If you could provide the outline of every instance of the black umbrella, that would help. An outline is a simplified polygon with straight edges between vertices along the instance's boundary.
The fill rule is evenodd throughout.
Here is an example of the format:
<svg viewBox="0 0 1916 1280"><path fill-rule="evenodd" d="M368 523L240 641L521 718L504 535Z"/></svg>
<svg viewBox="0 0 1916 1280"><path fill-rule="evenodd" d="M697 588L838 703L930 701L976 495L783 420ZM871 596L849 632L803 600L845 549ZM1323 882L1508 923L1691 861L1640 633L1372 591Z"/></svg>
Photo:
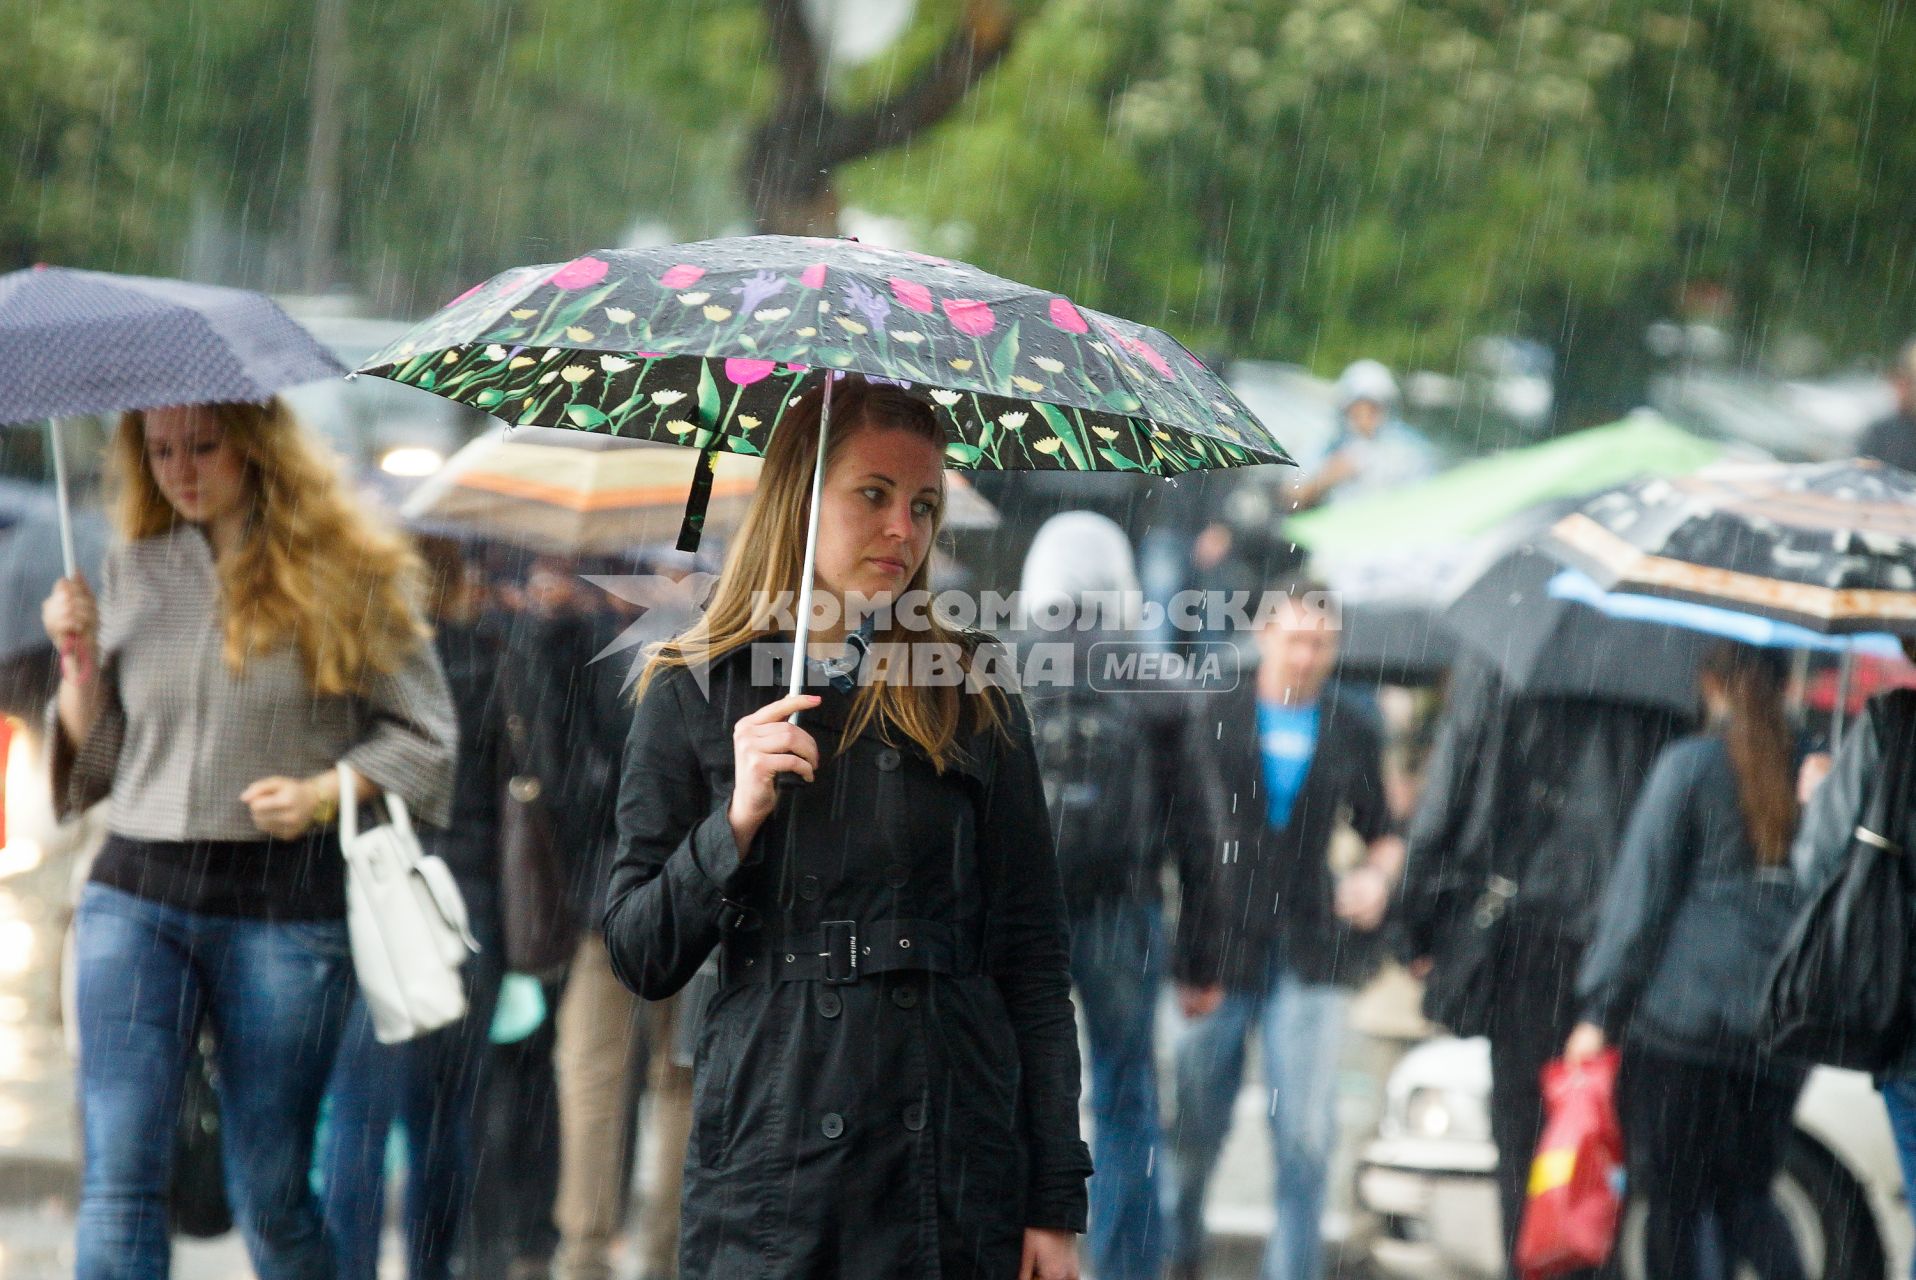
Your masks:
<svg viewBox="0 0 1916 1280"><path fill-rule="evenodd" d="M1612 617L1587 605L1551 595L1547 587L1563 566L1534 548L1525 545L1500 557L1447 608L1442 619L1464 646L1494 664L1506 689L1525 696L1582 698L1649 705L1692 715L1697 706L1696 669L1703 651L1715 641L1712 636L1659 623Z"/></svg>
<svg viewBox="0 0 1916 1280"><path fill-rule="evenodd" d="M1712 467L1693 475L1641 481L1600 496L1554 525L1543 545L1554 555L1588 573L1601 587L1691 601L1794 623L1828 635L1889 631L1916 636L1916 476L1870 460L1817 464L1747 464Z"/></svg>
<svg viewBox="0 0 1916 1280"><path fill-rule="evenodd" d="M360 369L486 411L516 425L553 426L685 445L701 451L678 546L696 548L718 451L760 456L801 392L821 386L821 415L794 650L805 653L834 370L921 388L946 435L946 464L960 469L1099 472L1154 476L1291 461L1277 439L1202 362L1167 334L952 260L845 240L759 235L640 250L606 250L562 263L515 268L469 290ZM793 663L792 693L799 689L802 663Z"/></svg>
<svg viewBox="0 0 1916 1280"><path fill-rule="evenodd" d="M1345 679L1419 687L1437 684L1455 661L1458 645L1454 633L1443 624L1439 611L1429 604L1370 601L1347 602L1341 609L1341 639L1338 654L1338 672Z"/></svg>

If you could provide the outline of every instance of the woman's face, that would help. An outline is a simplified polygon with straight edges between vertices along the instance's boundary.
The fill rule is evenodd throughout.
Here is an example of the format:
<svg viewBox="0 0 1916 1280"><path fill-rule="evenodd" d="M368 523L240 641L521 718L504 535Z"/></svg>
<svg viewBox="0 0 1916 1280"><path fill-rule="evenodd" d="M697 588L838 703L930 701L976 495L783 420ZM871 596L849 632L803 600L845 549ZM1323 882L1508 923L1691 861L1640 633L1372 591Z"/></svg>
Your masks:
<svg viewBox="0 0 1916 1280"><path fill-rule="evenodd" d="M855 430L828 464L822 491L816 569L818 582L842 600L853 594L883 600L900 593L919 569L929 551L943 497L943 453L935 443L908 430L888 427L866 427Z"/></svg>
<svg viewBox="0 0 1916 1280"><path fill-rule="evenodd" d="M163 495L183 520L201 524L212 522L239 509L247 497L248 485L244 461L210 408L198 405L147 410L144 415L144 448L147 465Z"/></svg>

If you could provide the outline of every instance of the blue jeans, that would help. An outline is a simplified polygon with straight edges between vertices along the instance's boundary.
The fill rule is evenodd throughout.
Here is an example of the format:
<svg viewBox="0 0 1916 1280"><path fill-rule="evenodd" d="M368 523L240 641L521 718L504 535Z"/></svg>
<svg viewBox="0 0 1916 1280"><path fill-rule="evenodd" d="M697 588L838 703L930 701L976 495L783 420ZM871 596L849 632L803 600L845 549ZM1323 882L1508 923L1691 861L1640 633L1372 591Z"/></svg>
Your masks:
<svg viewBox="0 0 1916 1280"><path fill-rule="evenodd" d="M1088 1248L1093 1270L1100 1280L1155 1280L1162 1263L1162 1228L1157 1172L1160 1147L1159 1101L1154 1057L1156 1004L1163 976L1162 910L1155 904L1120 901L1103 903L1071 921L1071 969L1089 1037L1095 1175L1091 1178Z"/></svg>
<svg viewBox="0 0 1916 1280"><path fill-rule="evenodd" d="M1186 1026L1176 1049L1177 1124L1174 1132L1171 1215L1171 1256L1182 1265L1200 1262L1205 1240L1203 1211L1207 1187L1229 1131L1242 1080L1247 1037L1258 1031L1269 1093L1268 1109L1275 1167L1275 1220L1260 1272L1261 1280L1318 1280L1322 1269L1322 1230L1328 1169L1336 1138L1336 1080L1349 996L1342 987L1304 983L1274 960L1265 992L1227 990L1217 1011Z"/></svg>
<svg viewBox="0 0 1916 1280"><path fill-rule="evenodd" d="M1899 1078L1883 1082L1881 1090L1888 1114L1901 1168L1906 1192L1916 1198L1916 1078ZM1916 1278L1916 1264L1912 1264L1912 1276Z"/></svg>
<svg viewBox="0 0 1916 1280"><path fill-rule="evenodd" d="M355 997L328 1090L328 1116L319 1156L326 1227L335 1253L339 1280L375 1280L385 1208L385 1158L389 1133L396 1118L406 1131L408 1168L405 1208L408 1276L413 1280L441 1280L450 1275L454 1254L462 1240L476 1156L475 1139L483 1067L489 1052L488 1034L504 973L501 931L494 899L487 888L461 883L473 932L482 949L465 966L469 1012L457 1022L413 1041L389 1045L378 1044L364 1000Z"/></svg>
<svg viewBox="0 0 1916 1280"><path fill-rule="evenodd" d="M334 1266L309 1180L314 1127L354 981L344 921L276 922L206 915L165 906L103 885L89 884L81 896L76 919L77 999L85 1157L75 1271L80 1280L167 1276L171 1260L167 1197L189 1047L204 1013L214 1028L228 1194L260 1280L330 1280Z"/></svg>

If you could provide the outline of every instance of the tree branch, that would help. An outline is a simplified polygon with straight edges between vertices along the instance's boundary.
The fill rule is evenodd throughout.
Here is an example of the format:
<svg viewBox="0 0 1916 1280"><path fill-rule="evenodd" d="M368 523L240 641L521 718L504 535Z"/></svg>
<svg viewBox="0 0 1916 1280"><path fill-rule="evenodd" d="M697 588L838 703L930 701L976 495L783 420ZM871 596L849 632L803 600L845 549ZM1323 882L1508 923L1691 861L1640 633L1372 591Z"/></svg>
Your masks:
<svg viewBox="0 0 1916 1280"><path fill-rule="evenodd" d="M850 116L833 111L828 118L829 126L822 143L822 159L829 168L897 145L948 116L974 85L1009 52L1018 19L1002 0L969 0L965 20L916 80L886 99Z"/></svg>
<svg viewBox="0 0 1916 1280"><path fill-rule="evenodd" d="M746 154L742 177L759 229L770 232L828 234L835 230L837 208L831 173L838 166L897 145L944 118L1011 48L1018 18L1004 0L969 0L961 26L911 83L880 102L851 113L840 112L827 100L821 80L820 56L797 0L762 0L770 47L779 72L779 90L772 116L755 130Z"/></svg>

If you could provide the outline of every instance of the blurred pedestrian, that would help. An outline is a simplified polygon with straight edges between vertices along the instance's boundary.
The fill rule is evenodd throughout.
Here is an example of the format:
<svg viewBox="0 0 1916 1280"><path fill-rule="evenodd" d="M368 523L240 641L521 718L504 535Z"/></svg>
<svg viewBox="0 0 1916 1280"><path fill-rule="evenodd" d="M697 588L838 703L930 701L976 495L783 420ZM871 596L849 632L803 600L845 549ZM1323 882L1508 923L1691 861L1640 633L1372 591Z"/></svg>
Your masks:
<svg viewBox="0 0 1916 1280"><path fill-rule="evenodd" d="M1205 1194L1231 1125L1250 1035L1258 1035L1271 1103L1276 1215L1260 1273L1264 1280L1317 1280L1323 1269L1322 1229L1330 1161L1336 1137L1336 1076L1351 991L1375 974L1382 958L1379 933L1403 864L1403 843L1393 834L1384 785L1381 736L1373 720L1346 704L1330 681L1339 639L1328 593L1314 584L1292 582L1281 607L1255 634L1257 665L1233 690L1206 695L1190 715L1181 783L1191 798L1180 806L1180 837L1190 843L1174 964L1185 1028L1177 1046L1171 1258L1177 1277L1202 1275Z"/></svg>
<svg viewBox="0 0 1916 1280"><path fill-rule="evenodd" d="M613 974L599 924L604 915L610 868L617 848L616 815L620 763L631 721L631 701L626 679L631 659L602 661L598 657L617 639L627 620L609 608L604 594L580 578L577 566L554 557L539 557L528 577L520 663L534 691L534 770L553 789L551 810L568 863L567 904L579 933L576 950L560 979L554 1064L559 1114L559 1173L553 1213L560 1240L552 1269L559 1280L610 1280L614 1240L625 1221L636 1137L635 1118L646 1025L638 1000Z"/></svg>
<svg viewBox="0 0 1916 1280"><path fill-rule="evenodd" d="M620 794L621 853L605 928L615 972L646 998L676 993L717 948L722 982L701 1026L693 1135L685 1169L680 1268L686 1277L1075 1277L1090 1161L1078 1134L1079 1058L1070 996L1066 920L1023 703L989 681L996 643L901 607L874 636L872 663L787 697L778 664L792 655L775 603L799 594L821 397L814 389L779 424L753 501L702 623L659 650L644 676ZM897 387L848 376L836 382L815 563L826 650L844 644L848 597L891 603L923 587L944 498L944 435L927 402Z"/></svg>
<svg viewBox="0 0 1916 1280"><path fill-rule="evenodd" d="M1424 1008L1431 1019L1461 1036L1488 1036L1491 1061L1491 1130L1498 1152L1497 1179L1506 1252L1513 1255L1531 1164L1543 1128L1542 1067L1558 1054L1575 1022L1575 978L1627 816L1658 754L1685 726L1681 716L1636 704L1508 695L1489 667L1464 661L1454 669L1418 804L1408 829L1408 857L1402 907L1406 952L1428 976Z"/></svg>
<svg viewBox="0 0 1916 1280"><path fill-rule="evenodd" d="M1026 556L1019 593L1028 616L1048 625L1026 627L1019 644L1027 672L1038 672L1048 654L1061 658L1059 684L1028 678L1025 686L1067 906L1071 937L1071 968L1089 1044L1094 1166L1090 1187L1088 1253L1099 1280L1156 1280L1162 1267L1163 1241L1158 1170L1162 1163L1156 1061L1156 1010L1165 968L1160 878L1167 844L1167 782L1174 775L1179 699L1157 690L1114 689L1091 664L1099 657L1140 647L1135 615L1141 595L1130 543L1120 526L1101 515L1077 510L1054 516L1040 528Z"/></svg>
<svg viewBox="0 0 1916 1280"><path fill-rule="evenodd" d="M1800 886L1824 885L1837 862L1848 853L1858 828L1867 818L1866 804L1883 774L1892 735L1902 735L1906 743L1916 732L1916 714L1910 714L1910 694L1877 697L1844 737L1821 773L1827 774L1810 790L1790 858ZM1892 1129L1908 1201L1916 1192L1916 1046L1914 1042L1902 1059L1878 1081ZM1878 832L1904 851L1916 848L1916 820L1902 831ZM1912 662L1916 662L1916 637L1904 637L1903 648Z"/></svg>
<svg viewBox="0 0 1916 1280"><path fill-rule="evenodd" d="M110 835L77 908L77 960L85 1159L75 1265L78 1276L165 1275L170 1263L167 1192L175 1130L189 1046L204 1014L216 1035L228 1187L255 1266L263 1277L330 1277L333 1264L310 1183L315 1121L354 983L345 924L345 869L333 823L339 807L390 788L427 824L448 820L456 733L445 683L413 596L419 565L403 540L350 498L333 463L279 401L261 405L200 405L125 414L111 446L121 542L107 554L97 603L84 580L61 580L42 610L49 637L69 651L53 723L54 792L64 814L106 797ZM361 795L338 796L336 762L359 775Z"/></svg>
<svg viewBox="0 0 1916 1280"><path fill-rule="evenodd" d="M1339 425L1320 464L1296 485L1291 495L1297 509L1308 509L1329 501L1342 501L1395 488L1427 478L1436 471L1437 453L1427 438L1404 422L1398 414L1400 390L1389 369L1375 360L1363 359L1350 364L1341 374L1335 386Z"/></svg>
<svg viewBox="0 0 1916 1280"><path fill-rule="evenodd" d="M479 950L463 967L469 1005L464 1018L411 1042L378 1044L364 1000L355 997L332 1074L320 1161L326 1220L340 1280L372 1280L376 1276L386 1203L385 1174L389 1134L396 1120L406 1135L407 1167L404 1221L407 1273L413 1280L440 1280L451 1275L467 1219L487 1036L504 972L500 910L500 788L510 769L504 758L506 716L523 714L514 697L514 666L504 663L495 636L479 626L477 588L455 542L428 536L417 541L427 564L428 612L434 627L433 645L449 684L460 739L448 828L421 833L426 852L442 857L457 880Z"/></svg>
<svg viewBox="0 0 1916 1280"><path fill-rule="evenodd" d="M1797 819L1795 746L1784 712L1785 667L1774 655L1724 640L1707 651L1698 670L1707 728L1670 746L1659 756L1628 823L1576 988L1583 1021L1567 1040L1565 1058L1583 1061L1615 1042L1623 1047L1617 1097L1633 1191L1648 1203L1644 1256L1649 1280L1682 1280L1716 1274L1715 1260L1749 1267L1763 1280L1796 1280L1805 1275L1790 1226L1771 1197L1806 1068L1769 1057L1757 1041L1757 1022L1766 976L1793 918L1797 895L1788 857Z"/></svg>
<svg viewBox="0 0 1916 1280"><path fill-rule="evenodd" d="M1889 377L1896 399L1896 411L1866 429L1857 448L1857 456L1875 459L1916 474L1916 339L1910 339L1900 350Z"/></svg>

